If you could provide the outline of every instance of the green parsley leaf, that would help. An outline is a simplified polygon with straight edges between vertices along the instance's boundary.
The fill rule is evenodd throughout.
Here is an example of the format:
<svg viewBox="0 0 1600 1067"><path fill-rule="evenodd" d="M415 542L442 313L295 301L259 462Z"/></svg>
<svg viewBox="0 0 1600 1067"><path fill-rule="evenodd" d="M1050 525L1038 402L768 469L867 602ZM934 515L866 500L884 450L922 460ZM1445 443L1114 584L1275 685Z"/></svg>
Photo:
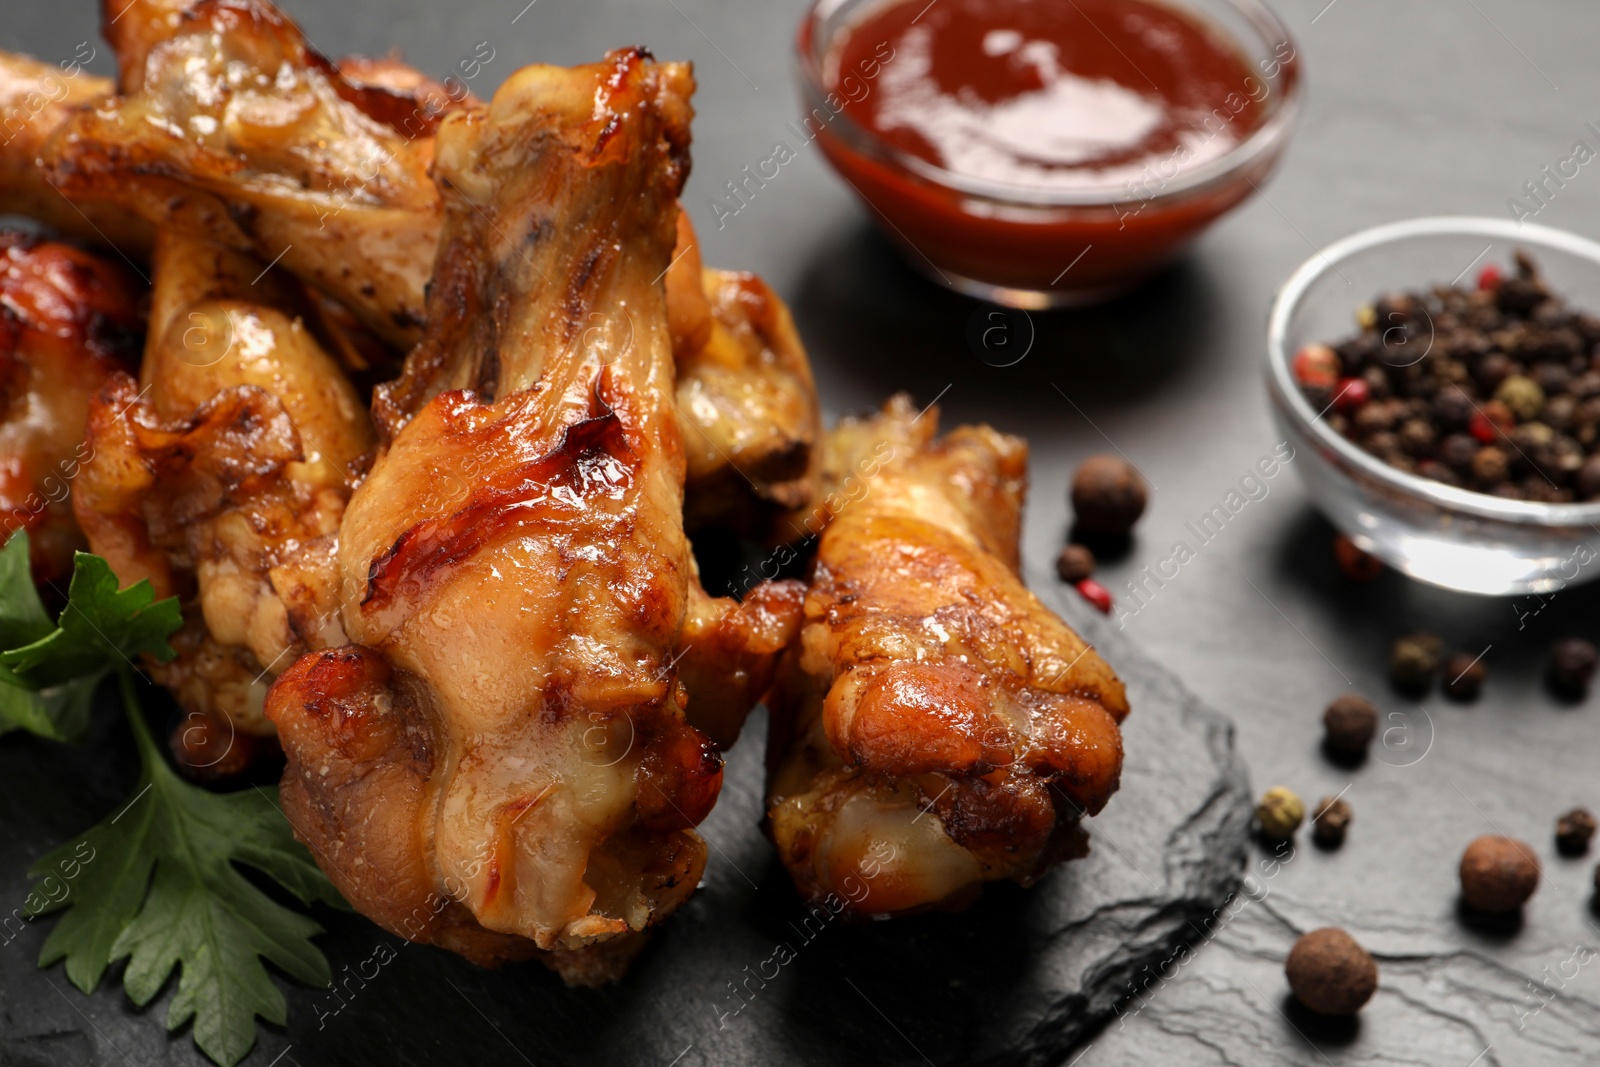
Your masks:
<svg viewBox="0 0 1600 1067"><path fill-rule="evenodd" d="M0 733L19 728L56 741L79 743L87 736L94 693L109 667L90 675L41 691L34 691L7 669L0 665Z"/></svg>
<svg viewBox="0 0 1600 1067"><path fill-rule="evenodd" d="M29 538L24 530L18 530L0 550L0 649L10 649L33 643L49 634L53 627L37 594L31 574Z"/></svg>
<svg viewBox="0 0 1600 1067"><path fill-rule="evenodd" d="M51 624L33 584L29 566L29 544L25 532L18 531L0 551L0 733L20 728L57 741L81 741L88 730L92 697L100 681L117 662L145 652L165 661L174 655L165 638L181 624L181 612L175 598L156 603L148 581L118 592L116 576L102 558L82 553L76 556L68 603L57 625Z"/></svg>
<svg viewBox="0 0 1600 1067"><path fill-rule="evenodd" d="M133 1002L143 1007L161 990L175 965L181 965L181 976L166 1019L170 1030L192 1020L195 1043L218 1064L231 1067L247 1054L256 1041L255 1016L284 1024L287 1004L261 962L266 958L300 981L325 988L332 980L327 960L309 940L322 929L309 918L274 901L244 877L237 864L268 875L305 904L318 900L344 907L342 899L294 837L271 789L215 794L185 782L167 765L142 720L128 671L117 672L144 768L135 796L114 816L38 861L28 873L39 880L24 909L32 916L67 909L45 942L39 962L42 968L65 958L68 978L86 993L94 990L112 962L128 958L123 984Z"/></svg>
<svg viewBox="0 0 1600 1067"><path fill-rule="evenodd" d="M119 591L117 577L103 558L80 552L75 557L74 573L68 591L68 602L53 631L27 645L0 652L0 664L34 688L43 689L99 672L109 663L130 662L138 655L147 654L161 662L170 661L176 654L166 639L182 625L181 609L175 597L156 602L148 579Z"/></svg>

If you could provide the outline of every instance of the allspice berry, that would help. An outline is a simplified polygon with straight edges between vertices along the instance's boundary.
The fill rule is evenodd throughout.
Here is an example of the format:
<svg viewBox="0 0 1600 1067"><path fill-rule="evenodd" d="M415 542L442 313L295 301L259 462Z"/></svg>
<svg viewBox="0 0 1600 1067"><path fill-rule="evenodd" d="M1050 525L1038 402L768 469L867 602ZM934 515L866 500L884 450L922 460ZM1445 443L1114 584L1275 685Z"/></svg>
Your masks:
<svg viewBox="0 0 1600 1067"><path fill-rule="evenodd" d="M1365 755L1375 733L1378 720L1376 709L1370 701L1356 693L1340 695L1324 710L1325 744L1330 753L1344 760L1356 760Z"/></svg>
<svg viewBox="0 0 1600 1067"><path fill-rule="evenodd" d="M1321 799L1314 810L1312 821L1312 832L1314 841L1320 846L1331 849L1339 847L1343 843L1352 815L1350 805L1340 797L1329 796Z"/></svg>
<svg viewBox="0 0 1600 1067"><path fill-rule="evenodd" d="M1486 914L1499 915L1516 911L1530 898L1538 885L1541 871L1540 865L1531 848L1523 842L1499 835L1484 835L1471 842L1462 856L1459 869L1462 897L1469 906Z"/></svg>
<svg viewBox="0 0 1600 1067"><path fill-rule="evenodd" d="M1370 1000L1378 985L1378 968L1372 956L1343 929L1323 928L1309 932L1297 940L1286 961L1285 972L1290 988L1305 1007L1318 1014L1336 1016L1354 1014Z"/></svg>
<svg viewBox="0 0 1600 1067"><path fill-rule="evenodd" d="M1453 699L1464 702L1474 700L1478 697L1487 672L1481 656L1474 657L1462 651L1449 656L1445 663L1443 674L1445 693Z"/></svg>
<svg viewBox="0 0 1600 1067"><path fill-rule="evenodd" d="M1097 563L1091 550L1081 544L1071 543L1063 548L1056 561L1056 568L1058 575L1063 582L1075 584L1091 576Z"/></svg>
<svg viewBox="0 0 1600 1067"><path fill-rule="evenodd" d="M1294 792L1285 787L1279 786L1268 790L1257 804L1256 813L1262 836L1270 840L1287 840L1292 837L1304 819L1305 812L1303 802Z"/></svg>
<svg viewBox="0 0 1600 1067"><path fill-rule="evenodd" d="M1556 645L1552 655L1548 677L1551 688L1561 695L1576 699L1585 696L1600 657L1594 644L1584 639L1571 638L1562 641Z"/></svg>
<svg viewBox="0 0 1600 1067"><path fill-rule="evenodd" d="M1132 465L1120 457L1111 455L1096 455L1088 458L1077 468L1071 485L1070 496L1077 528L1084 533L1106 536L1122 536L1128 534L1146 508L1147 492L1143 479Z"/></svg>
<svg viewBox="0 0 1600 1067"><path fill-rule="evenodd" d="M1433 634L1420 632L1400 637L1392 647L1390 657L1390 676L1396 686L1405 691L1419 694L1428 691L1440 667L1440 661L1443 649L1441 640Z"/></svg>
<svg viewBox="0 0 1600 1067"><path fill-rule="evenodd" d="M1575 808L1559 817L1556 828L1556 843L1559 851L1565 856L1581 856L1587 852L1591 841L1596 831L1596 817L1585 808Z"/></svg>

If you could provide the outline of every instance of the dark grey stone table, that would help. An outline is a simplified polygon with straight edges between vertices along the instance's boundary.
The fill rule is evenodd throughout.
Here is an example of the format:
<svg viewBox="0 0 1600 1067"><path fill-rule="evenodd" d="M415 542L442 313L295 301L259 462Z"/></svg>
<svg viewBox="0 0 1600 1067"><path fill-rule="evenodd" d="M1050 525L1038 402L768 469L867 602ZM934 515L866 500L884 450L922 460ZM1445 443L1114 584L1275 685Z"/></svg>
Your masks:
<svg viewBox="0 0 1600 1067"><path fill-rule="evenodd" d="M633 42L698 63L695 173L687 193L711 264L759 270L792 302L831 414L874 404L895 389L941 400L947 422L984 419L1033 442L1033 487L1024 550L1036 582L1045 574L1068 521L1062 486L1077 459L1114 446L1140 465L1156 488L1133 552L1103 571L1113 591L1159 558L1276 443L1259 374L1264 320L1275 286L1320 245L1370 224L1427 213L1509 214L1507 202L1600 120L1599 10L1581 0L1382 4L1369 0L1279 2L1308 66L1308 109L1282 170L1258 198L1211 232L1183 264L1121 301L1092 311L1034 317L1037 339L1022 362L1000 369L979 360L966 341L976 304L941 292L901 265L813 152L804 153L719 230L707 199L743 166L767 157L795 107L788 47L800 4L568 0L283 4L326 53L402 51L438 77L489 40L496 54L472 87L484 94L521 62L590 60L609 47ZM1387 574L1372 586L1349 586L1334 572L1327 527L1311 507L1291 467L1126 622L1125 637L1231 719L1255 788L1282 782L1309 799L1343 790L1356 815L1344 850L1249 855L1251 895L1180 959L1143 975L1111 1021L1055 1058L1065 1065L1549 1065L1600 1061L1600 965L1579 965L1600 942L1589 862L1558 858L1549 840L1555 815L1578 802L1600 808L1600 707L1556 703L1538 684L1543 657L1558 637L1596 635L1600 587L1566 591L1521 620L1510 601L1452 595ZM615 990L556 1000L535 972L485 974L430 950L409 948L321 1031L300 1012L288 1033L266 1027L250 1064L389 1063L734 1063L961 1062L966 1045L915 1024L930 984L888 939L879 963L853 978L874 995L853 1014L817 1014L852 972L829 972L832 946L775 985L766 1043L739 1040L687 1048L622 1046L611 1021L623 1009L671 1035L685 1004ZM164 999L138 1017L113 987L85 999L60 974L33 968L42 928L0 947L0 1064L203 1063L186 1037L164 1035ZM0 884L20 899L18 865L100 817L127 788L129 766L110 744L42 757L0 741ZM1307 1016L1286 996L1281 962L1297 931L1330 924L1347 927L1380 958L1383 986L1358 1021L1336 1025ZM950 1015L1028 987L1027 897L1013 892L948 932L951 951L972 955L933 1007ZM1533 842L1545 864L1544 882L1519 925L1485 929L1457 914L1455 864L1467 839L1495 829ZM704 907L764 908L787 889L752 827L756 799L736 790L708 828L732 838L731 854L642 967L703 933ZM1479 703L1404 702L1385 689L1381 663L1393 636L1423 626L1486 658L1491 677ZM1386 743L1358 770L1339 769L1319 754L1317 713L1330 697L1351 687L1381 698ZM97 34L93 4L29 2L0 19L0 46L54 59ZM1600 236L1600 172L1586 167L1540 210L1537 221ZM326 946L335 969L364 960L383 935L353 919L335 924ZM733 753L731 781L759 760L749 742ZM544 1029L568 1035L563 1045L509 1039ZM1101 847L1102 871L1122 861Z"/></svg>

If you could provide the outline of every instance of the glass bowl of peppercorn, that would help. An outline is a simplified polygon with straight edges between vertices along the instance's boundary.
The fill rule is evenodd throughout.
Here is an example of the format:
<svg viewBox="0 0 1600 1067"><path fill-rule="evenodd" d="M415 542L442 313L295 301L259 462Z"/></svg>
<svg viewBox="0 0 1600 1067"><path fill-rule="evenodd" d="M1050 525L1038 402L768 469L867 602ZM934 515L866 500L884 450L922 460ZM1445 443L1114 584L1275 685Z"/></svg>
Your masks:
<svg viewBox="0 0 1600 1067"><path fill-rule="evenodd" d="M1342 239L1305 262L1281 289L1268 322L1268 382L1276 418L1315 503L1356 545L1418 580L1460 591L1493 595L1545 593L1600 576L1600 244L1562 231L1490 218L1436 216L1383 225Z"/></svg>

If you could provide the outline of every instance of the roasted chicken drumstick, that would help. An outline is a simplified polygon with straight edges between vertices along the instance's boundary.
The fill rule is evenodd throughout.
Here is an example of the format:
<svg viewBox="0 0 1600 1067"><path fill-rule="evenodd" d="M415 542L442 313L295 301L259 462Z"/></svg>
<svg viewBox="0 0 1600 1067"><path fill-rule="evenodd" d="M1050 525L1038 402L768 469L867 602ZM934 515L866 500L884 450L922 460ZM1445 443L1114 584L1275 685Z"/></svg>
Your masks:
<svg viewBox="0 0 1600 1067"><path fill-rule="evenodd" d="M989 880L1012 879L1027 885L1055 862L1085 852L1079 816L1098 811L1117 787L1122 758L1119 724L1128 711L1123 685L1097 653L1026 590L1017 573L1019 522L1026 475L1026 444L986 427L961 427L936 441L936 410L920 414L900 395L872 419L846 421L830 436L825 484L839 505L821 537L801 635L784 660L774 698L769 749L769 822L778 851L802 894L870 915L963 905Z"/></svg>
<svg viewBox="0 0 1600 1067"><path fill-rule="evenodd" d="M387 393L394 434L345 514L339 551L350 645L306 656L276 682L267 703L289 760L281 795L291 822L345 896L374 921L407 938L439 944L483 963L537 955L574 982L613 977L641 942L640 933L676 908L698 884L707 849L695 830L720 790L721 763L711 743L685 716L696 700L678 674L692 634L725 637L724 622L748 620L746 656L768 664L794 631L798 591L783 588L739 606L699 594L682 522L684 452L672 405L673 367L662 280L674 246L675 199L687 170L690 72L627 50L589 67L529 67L511 76L485 110L454 114L440 127L436 165L447 216L429 299L427 337L408 359L408 381L435 374L463 388Z"/></svg>
<svg viewBox="0 0 1600 1067"><path fill-rule="evenodd" d="M159 596L178 595L185 600L186 626L174 639L178 659L148 667L191 715L174 736L181 760L192 770L223 775L240 769L251 759L250 737L271 736L261 708L270 679L306 650L344 642L333 553L341 518L362 459L375 443L366 409L336 364L296 314L299 284L228 248L164 231L153 260L155 284L148 342L139 382L124 373L112 377L90 408L86 461L74 494L74 508L94 552L106 558L124 585L148 577Z"/></svg>
<svg viewBox="0 0 1600 1067"><path fill-rule="evenodd" d="M74 551L86 545L73 516L70 490L94 450L83 438L91 400L110 375L130 368L137 356L144 323L140 307L143 284L119 265L69 246L13 232L0 232L0 544L20 529L29 534L32 569L37 582L58 583L70 576Z"/></svg>
<svg viewBox="0 0 1600 1067"><path fill-rule="evenodd" d="M266 0L107 0L106 32L120 64L121 93L73 116L43 151L45 176L68 198L115 199L158 227L202 237L285 268L338 298L375 332L397 344L408 344L419 335L423 288L430 271L438 229L439 200L427 175L436 115L385 90L365 89L342 76L335 66L308 46L298 28Z"/></svg>
<svg viewBox="0 0 1600 1067"><path fill-rule="evenodd" d="M454 97L397 61L348 59L335 64L319 55L273 3L258 0L105 0L107 33L121 65L123 93L77 115L46 146L43 131L64 108L29 123L30 153L18 170L20 189L40 201L59 192L92 205L99 198L118 201L150 223L214 240L279 265L344 303L376 334L406 348L421 337L424 295L443 214L428 172L437 122L449 110L482 106L459 92ZM678 372L677 401L687 449L691 526L724 525L763 536L788 537L773 521L812 500L820 456L818 407L808 361L781 301L754 275L703 270L685 217L667 288ZM420 367L408 408L440 389L459 387ZM93 100L100 88L85 83L74 87L81 99ZM25 84L29 61L18 59L13 82ZM0 178L15 161L0 147ZM377 408L380 432L389 430L385 407Z"/></svg>

